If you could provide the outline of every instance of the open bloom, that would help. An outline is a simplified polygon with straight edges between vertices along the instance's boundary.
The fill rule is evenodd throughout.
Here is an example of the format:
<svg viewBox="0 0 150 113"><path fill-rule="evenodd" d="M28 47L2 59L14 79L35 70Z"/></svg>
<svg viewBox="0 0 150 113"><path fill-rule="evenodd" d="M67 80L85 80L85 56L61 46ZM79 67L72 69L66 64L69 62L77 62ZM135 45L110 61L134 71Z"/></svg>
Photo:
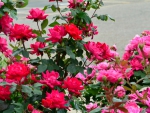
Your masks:
<svg viewBox="0 0 150 113"><path fill-rule="evenodd" d="M38 8L33 8L29 11L30 13L31 14L26 17L28 19L34 19L34 21L43 20L45 20L48 15L44 13L46 12L45 11Z"/></svg>
<svg viewBox="0 0 150 113"><path fill-rule="evenodd" d="M75 40L82 40L81 33L82 35L82 30L79 30L76 25L72 24L67 24L69 25L65 25L65 28L67 32L70 36L73 36L71 37Z"/></svg>
<svg viewBox="0 0 150 113"><path fill-rule="evenodd" d="M10 40L14 40L12 41L17 40L17 41L22 40L27 40L31 38L31 37L34 38L37 36L37 35L33 33L31 28L27 25L21 24L15 24L11 29L11 31L9 36Z"/></svg>
<svg viewBox="0 0 150 113"><path fill-rule="evenodd" d="M98 107L97 103L92 104L94 103L89 103L89 104L85 106L87 111L89 112L92 111L92 110L97 108Z"/></svg>
<svg viewBox="0 0 150 113"><path fill-rule="evenodd" d="M66 102L64 96L65 98L65 94L63 92L59 92L56 90L52 90L52 92L50 93L47 92L46 94L46 98L44 99L42 99L42 105L47 108L54 109L52 108L57 108L61 109L66 108L65 103L66 105L67 101Z"/></svg>
<svg viewBox="0 0 150 113"><path fill-rule="evenodd" d="M9 100L10 98L11 92L10 91L10 87L8 86L0 86L0 100L1 100L5 101L3 100Z"/></svg>
<svg viewBox="0 0 150 113"><path fill-rule="evenodd" d="M34 50L30 52L32 53L30 54L36 54L38 56L39 55L43 55L43 52L38 49L41 49L45 47L45 43L41 42L35 42L35 44L31 44L30 47Z"/></svg>
<svg viewBox="0 0 150 113"><path fill-rule="evenodd" d="M123 75L119 72L115 70L111 69L107 70L101 70L98 76L97 75L97 80L102 81L103 81L104 78L106 78L109 82L114 83L116 83L118 80L123 78Z"/></svg>
<svg viewBox="0 0 150 113"><path fill-rule="evenodd" d="M76 78L75 77L73 78L68 77L64 82L63 88L67 88L69 92L70 92L74 93L78 95L81 93L79 91L84 89L83 85L82 87L82 82Z"/></svg>
<svg viewBox="0 0 150 113"><path fill-rule="evenodd" d="M125 104L125 108L128 110L129 113L140 113L142 110L136 103L131 101L132 102L128 102Z"/></svg>
<svg viewBox="0 0 150 113"><path fill-rule="evenodd" d="M3 15L0 19L0 32L4 32L5 36L6 35L10 33L10 28L12 27L12 23L13 19L7 14L9 13L5 13L5 15Z"/></svg>
<svg viewBox="0 0 150 113"><path fill-rule="evenodd" d="M12 64L10 64L7 68L6 75L6 79L9 79L15 82L22 82L20 81L26 78L24 77L27 77L30 72L30 70L27 65L26 65L22 63L16 62Z"/></svg>
<svg viewBox="0 0 150 113"><path fill-rule="evenodd" d="M96 42L98 43L92 42L89 41L87 44L84 44L85 49L90 52L92 56L91 55L91 59L95 59L96 58L98 60L105 60L108 59L106 60L110 59L110 49L108 45L104 43Z"/></svg>
<svg viewBox="0 0 150 113"><path fill-rule="evenodd" d="M114 92L118 98L121 98L125 96L125 89L121 86L117 86L117 87Z"/></svg>
<svg viewBox="0 0 150 113"><path fill-rule="evenodd" d="M53 87L57 86L61 85L61 82L57 80L59 76L59 73L54 71L49 72L47 69L46 73L42 73L42 76L43 80L40 80L40 82L45 84L49 86L51 88L55 88Z"/></svg>
<svg viewBox="0 0 150 113"><path fill-rule="evenodd" d="M62 37L66 35L66 32L64 26L60 26L56 25L56 27L55 25L53 29L49 29L50 34L48 34L49 38L46 40L49 40L53 43L61 42L62 38Z"/></svg>

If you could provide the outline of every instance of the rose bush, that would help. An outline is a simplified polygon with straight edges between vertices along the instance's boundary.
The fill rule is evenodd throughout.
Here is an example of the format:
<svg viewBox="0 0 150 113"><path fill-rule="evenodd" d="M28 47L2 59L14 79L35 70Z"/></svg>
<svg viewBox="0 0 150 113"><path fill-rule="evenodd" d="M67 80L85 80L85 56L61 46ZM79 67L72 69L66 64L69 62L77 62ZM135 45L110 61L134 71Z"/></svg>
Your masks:
<svg viewBox="0 0 150 113"><path fill-rule="evenodd" d="M77 110L83 113L150 113L150 48L150 31L145 31L140 35L136 35L129 43L126 47L122 58L118 55L116 45L110 47L110 46L105 43L90 41L85 42L84 39L90 37L92 39L98 34L97 27L93 24L92 19L95 18L105 21L109 18L115 20L107 15L99 15L95 13L104 3L100 0L93 1L89 0L68 0L68 8L60 9L59 6L59 0L49 0L49 2L56 2L56 5L47 5L42 9L36 8L32 8L26 18L38 24L37 25L37 29L32 29L30 26L23 24L12 23L17 17L17 12L16 8L23 8L28 4L28 0L2 0L0 3L0 32L9 38L0 37L0 51L1 55L0 64L0 113L66 113L72 110ZM48 14L45 13L46 10L58 11L60 15L55 16L53 20L48 20ZM91 17L85 12L91 9L95 9ZM27 40L31 42L31 45L26 45ZM61 23L57 20L62 20ZM7 42L9 42L9 47Z"/></svg>

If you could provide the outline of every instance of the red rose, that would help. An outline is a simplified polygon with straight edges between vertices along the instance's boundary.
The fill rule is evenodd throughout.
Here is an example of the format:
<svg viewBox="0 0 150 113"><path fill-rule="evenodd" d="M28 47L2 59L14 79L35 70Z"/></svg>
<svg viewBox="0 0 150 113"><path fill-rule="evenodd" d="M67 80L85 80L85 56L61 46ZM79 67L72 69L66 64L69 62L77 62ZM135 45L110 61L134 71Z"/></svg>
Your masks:
<svg viewBox="0 0 150 113"><path fill-rule="evenodd" d="M11 92L10 91L10 87L8 86L0 86L0 100L1 100L5 101L3 100L9 100L10 98Z"/></svg>
<svg viewBox="0 0 150 113"><path fill-rule="evenodd" d="M30 104L29 103L27 107L28 111L33 111L34 108L33 105Z"/></svg>
<svg viewBox="0 0 150 113"><path fill-rule="evenodd" d="M82 34L82 30L80 30L73 24L68 24L70 25L65 25L65 30L66 28L67 34L68 32L70 36L71 36L76 40L82 40L82 37L80 35Z"/></svg>
<svg viewBox="0 0 150 113"><path fill-rule="evenodd" d="M19 41L20 40L27 40L31 38L31 37L35 38L37 35L33 33L32 34L32 30L28 25L20 24L15 24L11 29L10 36L9 34L10 40L13 40L14 42L15 39Z"/></svg>
<svg viewBox="0 0 150 113"><path fill-rule="evenodd" d="M67 88L69 92L70 92L74 93L78 95L81 93L79 91L84 89L83 85L82 87L82 82L76 78L72 78L68 77L64 82L63 88Z"/></svg>
<svg viewBox="0 0 150 113"><path fill-rule="evenodd" d="M57 90L52 90L52 92L50 93L47 92L46 94L46 98L44 99L42 99L42 105L47 108L54 109L52 108L57 108L61 109L66 108L65 103L66 105L67 101L66 102L64 96L66 95L62 92L58 92Z"/></svg>
<svg viewBox="0 0 150 113"><path fill-rule="evenodd" d="M6 75L6 79L9 79L15 82L20 82L24 77L24 80L26 76L30 73L30 69L29 69L27 65L26 67L26 65L21 63L15 62L15 63L8 66L7 69Z"/></svg>

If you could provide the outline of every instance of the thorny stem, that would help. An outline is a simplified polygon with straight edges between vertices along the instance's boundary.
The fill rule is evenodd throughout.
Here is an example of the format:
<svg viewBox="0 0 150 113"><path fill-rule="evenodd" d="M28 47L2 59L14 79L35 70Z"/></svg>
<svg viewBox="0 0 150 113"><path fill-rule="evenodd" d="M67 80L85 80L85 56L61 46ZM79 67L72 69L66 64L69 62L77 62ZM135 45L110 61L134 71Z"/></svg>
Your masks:
<svg viewBox="0 0 150 113"><path fill-rule="evenodd" d="M91 17L92 18L93 18L95 14L98 9L99 8L96 8L93 13ZM98 6L99 7L101 2L103 1L101 0L100 0Z"/></svg>
<svg viewBox="0 0 150 113"><path fill-rule="evenodd" d="M37 23L38 29L40 33L40 36L42 36L42 35L39 25L38 20Z"/></svg>
<svg viewBox="0 0 150 113"><path fill-rule="evenodd" d="M56 0L57 5L57 9L61 16L63 17L62 13L61 12L59 7L58 0ZM66 23L68 23L68 22L65 18Z"/></svg>
<svg viewBox="0 0 150 113"><path fill-rule="evenodd" d="M92 64L94 60L88 64L87 67L91 64Z"/></svg>

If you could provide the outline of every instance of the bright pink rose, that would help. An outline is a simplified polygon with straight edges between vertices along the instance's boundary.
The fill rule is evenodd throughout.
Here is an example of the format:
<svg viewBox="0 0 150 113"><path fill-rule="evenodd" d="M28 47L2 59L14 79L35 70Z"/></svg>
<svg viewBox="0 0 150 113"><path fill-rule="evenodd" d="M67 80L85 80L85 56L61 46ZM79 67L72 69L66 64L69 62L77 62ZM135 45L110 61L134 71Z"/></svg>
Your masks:
<svg viewBox="0 0 150 113"><path fill-rule="evenodd" d="M67 24L69 25L65 25L65 29L67 33L69 33L70 36L75 40L82 40L81 33L82 35L82 30L79 30L76 25L72 24Z"/></svg>
<svg viewBox="0 0 150 113"><path fill-rule="evenodd" d="M5 4L0 0L0 8Z"/></svg>
<svg viewBox="0 0 150 113"><path fill-rule="evenodd" d="M24 79L29 75L30 71L28 67L29 66L27 66L24 64L18 62L14 62L16 63L11 64L7 67L6 78L7 79L13 80L15 82L20 82Z"/></svg>
<svg viewBox="0 0 150 113"><path fill-rule="evenodd" d="M0 86L0 100L4 100L2 101L6 100L10 100L10 94L11 96L10 87L8 86Z"/></svg>
<svg viewBox="0 0 150 113"><path fill-rule="evenodd" d="M34 21L45 20L48 15L44 13L46 12L45 11L38 8L33 8L29 11L30 13L31 14L26 17L28 19L34 19Z"/></svg>
<svg viewBox="0 0 150 113"><path fill-rule="evenodd" d="M83 2L83 0L75 0L77 1L72 0L68 0L69 4L69 8L74 8L79 5L79 4Z"/></svg>
<svg viewBox="0 0 150 113"><path fill-rule="evenodd" d="M124 97L126 92L124 88L121 86L117 86L117 87L114 92L115 95L119 98L123 98Z"/></svg>
<svg viewBox="0 0 150 113"><path fill-rule="evenodd" d="M0 37L0 51L3 52L7 50L7 40L4 38Z"/></svg>
<svg viewBox="0 0 150 113"><path fill-rule="evenodd" d="M101 70L107 70L109 67L109 63L105 62L100 62L102 63L97 64L96 69Z"/></svg>
<svg viewBox="0 0 150 113"><path fill-rule="evenodd" d="M47 85L51 88L53 89L55 86L60 86L61 84L61 82L57 80L59 77L59 73L54 71L49 72L47 69L46 73L42 73L42 76L43 80L40 80L40 82Z"/></svg>
<svg viewBox="0 0 150 113"><path fill-rule="evenodd" d="M45 47L45 43L41 42L35 42L35 44L31 44L30 47L34 50L30 52L32 53L30 54L36 54L37 56L42 55L43 55L43 52L38 49L43 49Z"/></svg>
<svg viewBox="0 0 150 113"><path fill-rule="evenodd" d="M73 78L68 77L65 81L64 79L64 85L61 87L66 88L67 88L69 92L76 93L74 94L80 95L80 90L83 90L85 88L82 86L82 82L76 78L75 77Z"/></svg>
<svg viewBox="0 0 150 113"><path fill-rule="evenodd" d="M92 104L94 103L89 103L89 104L85 106L87 111L88 112L92 111L92 110L97 108L98 107L97 103Z"/></svg>
<svg viewBox="0 0 150 113"><path fill-rule="evenodd" d="M86 79L84 75L80 73L79 73L74 77L81 79L83 81L87 80Z"/></svg>
<svg viewBox="0 0 150 113"><path fill-rule="evenodd" d="M84 46L86 49L86 50L90 52L92 56L91 57L92 59L96 58L98 60L102 60L100 61L104 60L108 59L106 60L110 59L110 49L108 45L104 43L96 42L98 43L92 42L89 41L86 45L85 43Z"/></svg>
<svg viewBox="0 0 150 113"><path fill-rule="evenodd" d="M129 60L130 58L131 56L132 58L133 52L129 51L125 51L125 53L123 55L123 59L125 60Z"/></svg>
<svg viewBox="0 0 150 113"><path fill-rule="evenodd" d="M143 69L142 62L143 58L140 56L135 56L130 62L131 66L133 70L142 70Z"/></svg>
<svg viewBox="0 0 150 113"><path fill-rule="evenodd" d="M114 58L119 57L119 53L115 51L111 50L110 49L110 54L111 58Z"/></svg>
<svg viewBox="0 0 150 113"><path fill-rule="evenodd" d="M139 44L144 44L144 39L142 38L138 35L136 35L130 42L126 47L125 49L126 51L130 51L137 50Z"/></svg>
<svg viewBox="0 0 150 113"><path fill-rule="evenodd" d="M89 66L92 70L92 71L89 75L87 71L88 70L84 70L84 74L86 75L86 79L88 80L93 78L94 76L95 78L96 70L95 69Z"/></svg>
<svg viewBox="0 0 150 113"><path fill-rule="evenodd" d="M142 35L146 36L149 35L150 37L150 31L148 30L146 30L142 32Z"/></svg>
<svg viewBox="0 0 150 113"><path fill-rule="evenodd" d="M15 24L11 29L11 31L9 36L10 40L13 40L13 42L16 38L17 41L22 40L27 40L31 38L35 38L37 35L33 33L31 28L27 25L21 24Z"/></svg>
<svg viewBox="0 0 150 113"><path fill-rule="evenodd" d="M43 113L43 112L35 109L30 113Z"/></svg>
<svg viewBox="0 0 150 113"><path fill-rule="evenodd" d="M63 92L59 92L56 90L52 90L52 92L50 93L47 92L46 94L46 98L44 99L42 99L42 105L46 108L51 108L49 109L57 108L61 109L66 108L65 103L66 105L67 101L65 101L65 94Z"/></svg>
<svg viewBox="0 0 150 113"><path fill-rule="evenodd" d="M150 58L150 46L144 45L143 49L143 53L145 58ZM143 56L142 54L141 56Z"/></svg>
<svg viewBox="0 0 150 113"><path fill-rule="evenodd" d="M97 77L98 82L99 81L103 81L104 78L106 78L109 82L114 83L116 83L118 80L123 78L123 77L122 73L119 72L115 70L111 69L107 70L101 70L98 76Z"/></svg>
<svg viewBox="0 0 150 113"><path fill-rule="evenodd" d="M4 32L5 36L6 35L10 33L10 29L12 26L13 19L7 14L9 13L5 13L5 15L3 15L0 19L0 32Z"/></svg>
<svg viewBox="0 0 150 113"><path fill-rule="evenodd" d="M131 101L130 102L126 102L125 107L128 111L130 113L140 113L142 110L135 102Z"/></svg>
<svg viewBox="0 0 150 113"><path fill-rule="evenodd" d="M46 40L49 40L53 43L61 42L62 38L62 37L66 35L66 32L64 26L60 26L56 25L56 27L55 25L53 29L49 29L50 34L48 34L49 38Z"/></svg>

